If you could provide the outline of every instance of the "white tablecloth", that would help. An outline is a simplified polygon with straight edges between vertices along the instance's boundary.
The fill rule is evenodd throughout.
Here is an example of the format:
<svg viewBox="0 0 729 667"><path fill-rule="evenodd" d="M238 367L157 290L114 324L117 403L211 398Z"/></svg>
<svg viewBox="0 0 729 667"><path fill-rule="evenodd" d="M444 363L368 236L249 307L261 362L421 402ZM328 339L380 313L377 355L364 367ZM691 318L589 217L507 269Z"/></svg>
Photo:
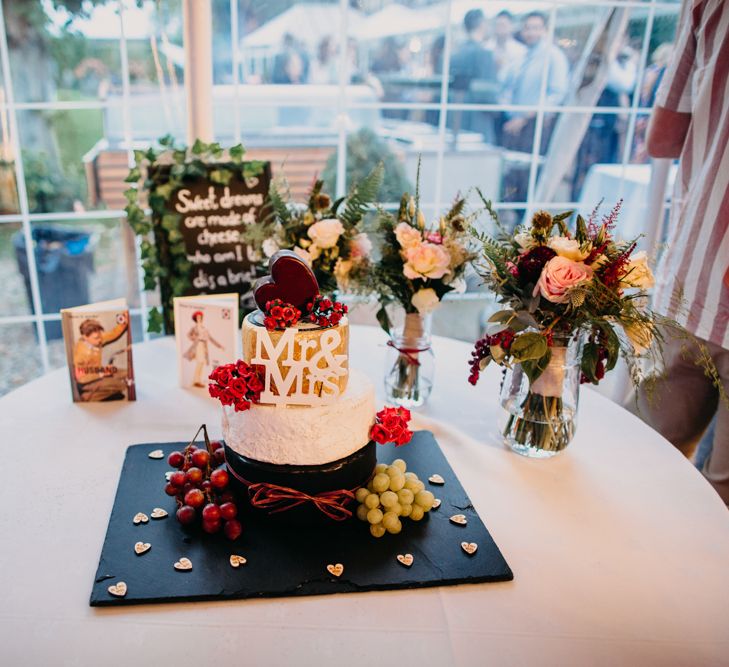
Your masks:
<svg viewBox="0 0 729 667"><path fill-rule="evenodd" d="M515 573L514 582L404 591L243 601L90 608L88 601L126 447L133 443L189 439L203 420L219 435L219 406L200 393L178 389L173 340L166 339L134 347L139 396L137 403L71 404L66 371L51 373L0 400L3 428L0 533L2 543L0 577L0 665L387 665L404 662L415 665L729 665L729 512L696 470L663 439L631 415L590 389L583 391L578 433L567 451L550 461L530 461L504 450L496 435L498 372L489 370L477 389L466 383L467 345L436 338L437 377L429 406L420 411L419 424L431 427L474 504ZM350 360L381 385L385 337L376 329L353 328Z"/></svg>

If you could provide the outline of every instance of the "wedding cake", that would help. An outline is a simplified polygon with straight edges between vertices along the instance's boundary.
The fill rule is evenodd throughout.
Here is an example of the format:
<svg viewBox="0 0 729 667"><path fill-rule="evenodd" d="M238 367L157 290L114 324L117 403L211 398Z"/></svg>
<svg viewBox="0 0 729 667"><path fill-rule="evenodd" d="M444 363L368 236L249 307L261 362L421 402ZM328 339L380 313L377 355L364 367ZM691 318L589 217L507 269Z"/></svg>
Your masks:
<svg viewBox="0 0 729 667"><path fill-rule="evenodd" d="M223 411L223 432L227 465L240 492L245 494L254 508L294 521L324 518L338 520L349 517L355 490L367 482L376 466L375 444L369 436L376 414L374 386L365 375L349 369L349 325L345 306L319 295L315 278L306 264L293 253L281 250L270 261L271 276L259 282L254 293L259 309L245 317L242 328L243 358L239 364L255 397L241 409L228 407Z"/></svg>

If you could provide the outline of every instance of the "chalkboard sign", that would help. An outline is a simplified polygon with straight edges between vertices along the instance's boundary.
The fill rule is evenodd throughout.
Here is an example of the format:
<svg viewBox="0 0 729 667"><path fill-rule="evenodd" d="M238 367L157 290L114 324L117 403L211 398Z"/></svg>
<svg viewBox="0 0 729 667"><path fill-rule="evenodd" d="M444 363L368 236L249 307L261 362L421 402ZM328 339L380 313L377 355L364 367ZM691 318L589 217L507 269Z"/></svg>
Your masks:
<svg viewBox="0 0 729 667"><path fill-rule="evenodd" d="M179 228L183 237L188 261L191 265L189 286L185 295L238 292L244 295L249 293L256 276L260 259L243 240L245 226L258 223L263 217L270 180L270 167L267 163L260 175L247 177L234 173L227 185L212 184L209 178L201 178L189 183L172 194L167 206L171 214L179 214Z"/></svg>
<svg viewBox="0 0 729 667"><path fill-rule="evenodd" d="M240 144L225 151L219 144L196 141L190 148L175 144L171 136L159 140L160 147L134 151L136 163L126 180L136 186L127 190L127 219L134 232L141 237L140 245L145 289L153 291L159 288L161 310L153 307L149 312L148 329L153 332L174 333L173 297L235 292L241 295L241 311L245 313L253 308L251 292L261 261L244 240L246 228L264 220L268 214L268 193L271 180L270 162L243 161L245 150ZM150 212L145 211L142 202L146 198Z"/></svg>

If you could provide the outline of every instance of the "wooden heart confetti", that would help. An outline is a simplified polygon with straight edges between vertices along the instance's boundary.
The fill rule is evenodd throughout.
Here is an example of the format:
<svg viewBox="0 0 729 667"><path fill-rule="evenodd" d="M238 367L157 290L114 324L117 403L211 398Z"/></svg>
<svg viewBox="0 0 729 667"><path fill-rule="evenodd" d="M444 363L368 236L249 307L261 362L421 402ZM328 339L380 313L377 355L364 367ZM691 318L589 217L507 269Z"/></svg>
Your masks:
<svg viewBox="0 0 729 667"><path fill-rule="evenodd" d="M444 479L441 475L437 474L432 474L427 480L433 484L442 485L446 484Z"/></svg>
<svg viewBox="0 0 729 667"><path fill-rule="evenodd" d="M403 565L409 568L413 564L414 558L412 554L406 553L408 554L398 554L396 557L397 561Z"/></svg>
<svg viewBox="0 0 729 667"><path fill-rule="evenodd" d="M455 514L457 515L453 515L448 519L453 523L459 525L465 526L467 523L467 519L465 515L461 514Z"/></svg>
<svg viewBox="0 0 729 667"><path fill-rule="evenodd" d="M145 553L151 549L151 543L136 542L134 546L134 550L137 555L141 555Z"/></svg>
<svg viewBox="0 0 729 667"><path fill-rule="evenodd" d="M187 557L181 557L178 561L174 563L174 568L179 571L188 571L192 569L192 563Z"/></svg>
<svg viewBox="0 0 729 667"><path fill-rule="evenodd" d="M162 508L157 507L152 510L150 514L152 519L160 519L164 518L168 516L168 512Z"/></svg>
<svg viewBox="0 0 729 667"><path fill-rule="evenodd" d="M232 554L229 559L230 565L235 568L237 568L241 565L245 565L247 563L247 559L241 555Z"/></svg>
<svg viewBox="0 0 729 667"><path fill-rule="evenodd" d="M336 577L340 577L344 571L344 567L341 563L333 564L328 564L326 569L330 572L329 573Z"/></svg>
<svg viewBox="0 0 729 667"><path fill-rule="evenodd" d="M137 525L141 523L146 523L150 520L149 519L147 515L141 512L138 512L133 518L133 522L136 526Z"/></svg>
<svg viewBox="0 0 729 667"><path fill-rule="evenodd" d="M434 498L432 509L438 509L441 505L442 502L441 499L436 498L435 500Z"/></svg>
<svg viewBox="0 0 729 667"><path fill-rule="evenodd" d="M164 454L162 450L158 449L153 451L148 454L148 457L152 459L160 459L164 458Z"/></svg>
<svg viewBox="0 0 729 667"><path fill-rule="evenodd" d="M467 554L472 555L477 551L478 545L473 542L467 543L469 542L461 542L461 547Z"/></svg>
<svg viewBox="0 0 729 667"><path fill-rule="evenodd" d="M107 590L112 595L116 597L124 597L127 592L127 585L124 581L120 581L113 585L110 585Z"/></svg>
<svg viewBox="0 0 729 667"><path fill-rule="evenodd" d="M169 471L165 473L165 479L168 483L170 481L171 477L174 473L176 471Z"/></svg>

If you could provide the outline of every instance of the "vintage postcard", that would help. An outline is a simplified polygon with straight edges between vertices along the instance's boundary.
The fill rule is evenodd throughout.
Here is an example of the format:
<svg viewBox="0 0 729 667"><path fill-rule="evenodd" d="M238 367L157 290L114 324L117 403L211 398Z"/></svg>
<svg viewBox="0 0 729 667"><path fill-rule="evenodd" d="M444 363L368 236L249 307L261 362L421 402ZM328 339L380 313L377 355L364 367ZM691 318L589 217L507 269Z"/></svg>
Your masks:
<svg viewBox="0 0 729 667"><path fill-rule="evenodd" d="M174 298L174 312L179 374L179 380L182 387L207 387L209 375L216 366L234 362L238 357L238 294L217 294Z"/></svg>
<svg viewBox="0 0 729 667"><path fill-rule="evenodd" d="M73 398L77 402L127 400L131 401L136 399L132 354L132 340L127 303L124 298L61 310L62 324Z"/></svg>

